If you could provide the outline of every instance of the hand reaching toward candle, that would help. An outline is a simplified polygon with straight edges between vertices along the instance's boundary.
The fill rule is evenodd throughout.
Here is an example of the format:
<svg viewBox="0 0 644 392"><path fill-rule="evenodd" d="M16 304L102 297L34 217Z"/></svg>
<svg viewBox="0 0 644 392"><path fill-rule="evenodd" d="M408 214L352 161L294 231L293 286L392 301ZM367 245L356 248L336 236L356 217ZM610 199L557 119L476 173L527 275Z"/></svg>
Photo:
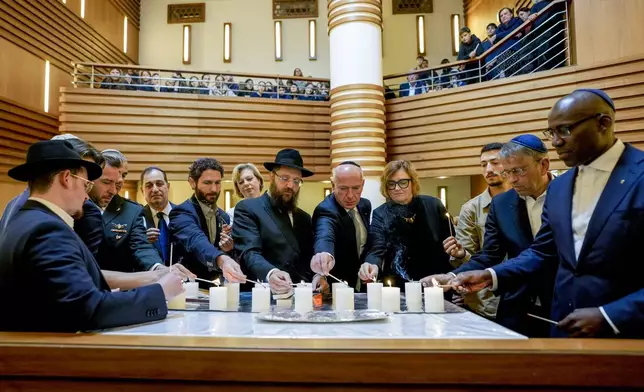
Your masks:
<svg viewBox="0 0 644 392"><path fill-rule="evenodd" d="M434 274L436 275L431 275L424 278L420 280L423 287L433 287L433 281L437 282L440 286L448 285L450 281L455 277L450 274ZM445 292L452 288L448 286L449 287L443 287Z"/></svg>
<svg viewBox="0 0 644 392"><path fill-rule="evenodd" d="M186 267L180 264L174 264L170 267L164 266L160 266L154 270L158 273L158 280L163 276L172 271L176 271L181 277L184 281L188 280L193 281L197 276L186 268Z"/></svg>
<svg viewBox="0 0 644 392"><path fill-rule="evenodd" d="M161 286L166 300L170 300L180 294L184 291L182 282L183 281L179 273L173 270L161 277L157 283Z"/></svg>
<svg viewBox="0 0 644 392"><path fill-rule="evenodd" d="M313 279L312 282L313 290L322 293L322 294L329 293L330 289L330 286L327 281L326 276L320 274L316 274Z"/></svg>
<svg viewBox="0 0 644 392"><path fill-rule="evenodd" d="M220 255L216 260L218 266L221 270L226 281L233 283L242 283L246 281L246 275L242 271L240 265L233 259L226 255Z"/></svg>
<svg viewBox="0 0 644 392"><path fill-rule="evenodd" d="M316 254L312 257L310 265L311 269L314 273L324 275L328 275L335 265L335 261L334 257L330 254L326 252L321 252Z"/></svg>
<svg viewBox="0 0 644 392"><path fill-rule="evenodd" d="M358 273L358 277L364 282L375 281L377 277L379 270L379 266L369 263L364 262L361 266Z"/></svg>
<svg viewBox="0 0 644 392"><path fill-rule="evenodd" d="M564 319L558 323L557 327L565 331L573 338L585 338L594 337L608 326L607 322L599 308L584 308L580 309L576 309Z"/></svg>
<svg viewBox="0 0 644 392"><path fill-rule="evenodd" d="M445 253L457 259L463 259L466 255L465 251L461 244L457 241L455 237L451 236L443 240L443 245Z"/></svg>
<svg viewBox="0 0 644 392"><path fill-rule="evenodd" d="M269 283L271 290L274 294L285 294L291 291L293 283L289 274L286 272L278 270L274 270L270 275L269 279Z"/></svg>
<svg viewBox="0 0 644 392"><path fill-rule="evenodd" d="M476 271L471 271L460 273L447 284L451 286L459 293L462 294L477 292L487 287L492 286L493 282L491 273L486 270L480 270Z"/></svg>

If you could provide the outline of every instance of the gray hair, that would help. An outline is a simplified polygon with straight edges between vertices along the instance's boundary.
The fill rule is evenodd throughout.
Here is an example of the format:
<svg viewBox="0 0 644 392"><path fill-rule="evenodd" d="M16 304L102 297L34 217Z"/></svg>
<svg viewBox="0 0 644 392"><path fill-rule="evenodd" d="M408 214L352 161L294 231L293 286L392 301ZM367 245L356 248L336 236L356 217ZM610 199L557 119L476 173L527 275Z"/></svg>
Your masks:
<svg viewBox="0 0 644 392"><path fill-rule="evenodd" d="M102 156L104 157L105 161L108 166L116 168L120 168L127 163L127 159L120 151L113 149L106 149L101 152Z"/></svg>
<svg viewBox="0 0 644 392"><path fill-rule="evenodd" d="M532 158L535 160L540 160L548 157L547 153L537 151L514 142L511 141L504 144L499 153L499 157L504 160L506 160L511 157L522 156L527 156Z"/></svg>

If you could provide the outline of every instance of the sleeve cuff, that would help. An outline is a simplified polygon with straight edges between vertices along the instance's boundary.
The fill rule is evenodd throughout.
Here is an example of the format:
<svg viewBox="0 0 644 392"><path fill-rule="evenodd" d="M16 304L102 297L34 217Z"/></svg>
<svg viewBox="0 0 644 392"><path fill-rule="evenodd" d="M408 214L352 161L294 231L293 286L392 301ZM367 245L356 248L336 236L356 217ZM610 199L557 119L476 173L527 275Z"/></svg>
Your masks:
<svg viewBox="0 0 644 392"><path fill-rule="evenodd" d="M272 273L279 270L278 268L274 268L272 269L267 273L266 278L266 282L269 282L270 277Z"/></svg>
<svg viewBox="0 0 644 392"><path fill-rule="evenodd" d="M450 275L454 278L458 277L457 276L454 272L448 272L448 275Z"/></svg>
<svg viewBox="0 0 644 392"><path fill-rule="evenodd" d="M148 270L150 271L154 271L156 270L160 267L164 266L164 265L160 263L156 263Z"/></svg>
<svg viewBox="0 0 644 392"><path fill-rule="evenodd" d="M486 271L489 271L492 277L493 284L492 285L491 291L496 291L498 288L498 281L496 273L493 268L486 268Z"/></svg>
<svg viewBox="0 0 644 392"><path fill-rule="evenodd" d="M620 332L616 326L609 317L602 306L600 306L599 309L605 319L611 327L613 331L617 336L618 334L619 336Z"/></svg>

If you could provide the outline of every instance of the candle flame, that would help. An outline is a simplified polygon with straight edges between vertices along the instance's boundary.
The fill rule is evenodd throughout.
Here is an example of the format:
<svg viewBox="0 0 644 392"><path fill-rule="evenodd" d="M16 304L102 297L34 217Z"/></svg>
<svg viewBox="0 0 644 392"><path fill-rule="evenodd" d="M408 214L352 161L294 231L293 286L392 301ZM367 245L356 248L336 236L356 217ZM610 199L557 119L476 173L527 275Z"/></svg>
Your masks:
<svg viewBox="0 0 644 392"><path fill-rule="evenodd" d="M438 281L434 278L432 278L432 286L435 287L439 287L439 285Z"/></svg>
<svg viewBox="0 0 644 392"><path fill-rule="evenodd" d="M218 277L217 279L213 280L213 282L216 286L220 286L220 281Z"/></svg>
<svg viewBox="0 0 644 392"><path fill-rule="evenodd" d="M392 285L392 284L391 280L388 280L387 283L390 288Z"/></svg>

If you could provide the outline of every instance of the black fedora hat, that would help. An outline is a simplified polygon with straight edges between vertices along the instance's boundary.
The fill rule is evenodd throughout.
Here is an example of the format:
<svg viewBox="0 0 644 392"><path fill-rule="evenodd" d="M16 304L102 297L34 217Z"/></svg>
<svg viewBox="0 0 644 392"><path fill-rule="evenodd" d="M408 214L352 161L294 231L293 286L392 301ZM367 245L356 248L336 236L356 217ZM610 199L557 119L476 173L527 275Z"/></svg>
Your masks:
<svg viewBox="0 0 644 392"><path fill-rule="evenodd" d="M46 173L58 170L72 168L81 166L86 168L88 175L88 180L92 181L98 178L102 175L102 170L100 166L93 162L83 160L68 141L62 140L48 140L35 143L28 147L26 162L9 170L7 175L16 180L26 182Z"/></svg>
<svg viewBox="0 0 644 392"><path fill-rule="evenodd" d="M314 175L313 172L303 167L303 160L298 150L292 149L283 149L277 153L276 157L274 162L265 162L264 167L269 171L273 171L275 167L283 166L292 168L300 170L302 173L302 177L309 177Z"/></svg>

